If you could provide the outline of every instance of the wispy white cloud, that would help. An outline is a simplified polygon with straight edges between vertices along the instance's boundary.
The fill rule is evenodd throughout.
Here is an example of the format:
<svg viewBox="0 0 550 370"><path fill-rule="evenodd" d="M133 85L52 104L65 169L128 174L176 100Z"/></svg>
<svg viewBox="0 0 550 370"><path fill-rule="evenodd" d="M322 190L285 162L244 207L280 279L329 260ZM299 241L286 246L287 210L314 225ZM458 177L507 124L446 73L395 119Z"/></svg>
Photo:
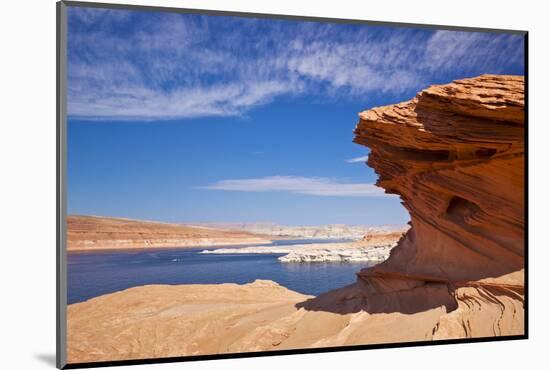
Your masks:
<svg viewBox="0 0 550 370"><path fill-rule="evenodd" d="M504 34L499 35L497 34L468 32L448 31L439 30L433 34L427 42L425 48L425 54L420 67L425 70L435 71L440 70L449 70L455 68L465 69L473 65L483 68L487 68L496 61L501 61L502 67L506 65L523 63L523 52L522 44L518 45L517 39L522 36L512 36Z"/></svg>
<svg viewBox="0 0 550 370"><path fill-rule="evenodd" d="M367 155L365 156L364 156L353 158L346 160L347 163L363 163L367 161L368 159L368 155Z"/></svg>
<svg viewBox="0 0 550 370"><path fill-rule="evenodd" d="M369 197L392 196L384 193L382 189L372 184L364 183L351 183L341 182L334 179L321 177L276 176L247 179L235 179L223 180L211 185L200 187L202 189L230 191L253 192L286 192L319 196L358 197Z"/></svg>
<svg viewBox="0 0 550 370"><path fill-rule="evenodd" d="M93 8L88 8L82 7L75 11L71 10L71 16L77 18L80 22L86 26L101 23L108 23L115 22L119 23L128 20L129 16L128 12L113 10L109 9Z"/></svg>
<svg viewBox="0 0 550 370"><path fill-rule="evenodd" d="M439 74L457 70L461 73L485 72L523 63L520 36L461 32L396 29L382 31L376 27L294 22L176 14L148 13L123 10L73 8L69 10L68 114L74 117L98 119L143 120L242 115L250 110L282 96L318 95L327 98L359 98L366 100L372 94L414 92L430 83Z"/></svg>
<svg viewBox="0 0 550 370"><path fill-rule="evenodd" d="M148 120L159 119L186 118L210 116L234 116L242 114L249 107L267 102L279 91L286 87L276 81L265 81L249 85L234 83L229 83L203 87L201 86L176 89L169 92L165 92L141 86L129 86L111 87L108 93L89 93L77 100L71 102L70 108L71 114L80 117L100 119L111 119L109 118Z"/></svg>

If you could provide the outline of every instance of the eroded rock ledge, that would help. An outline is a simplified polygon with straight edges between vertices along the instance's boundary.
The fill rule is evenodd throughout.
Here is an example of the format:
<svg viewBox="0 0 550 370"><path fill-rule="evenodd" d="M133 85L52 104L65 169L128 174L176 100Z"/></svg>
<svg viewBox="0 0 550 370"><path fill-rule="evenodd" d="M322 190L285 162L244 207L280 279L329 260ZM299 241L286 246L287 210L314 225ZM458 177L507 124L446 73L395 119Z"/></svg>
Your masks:
<svg viewBox="0 0 550 370"><path fill-rule="evenodd" d="M399 292L418 290L423 287L443 286L456 303L453 313L438 323L434 334L451 331L455 336L523 334L524 249L524 79L519 76L483 75L478 77L456 81L446 85L436 85L422 91L411 101L373 109L360 113L354 141L371 148L368 163L379 175L378 185L390 193L398 194L411 217L411 227L385 262L359 273L359 279L368 295L392 295L404 297ZM400 305L406 305L406 300L401 299Z"/></svg>

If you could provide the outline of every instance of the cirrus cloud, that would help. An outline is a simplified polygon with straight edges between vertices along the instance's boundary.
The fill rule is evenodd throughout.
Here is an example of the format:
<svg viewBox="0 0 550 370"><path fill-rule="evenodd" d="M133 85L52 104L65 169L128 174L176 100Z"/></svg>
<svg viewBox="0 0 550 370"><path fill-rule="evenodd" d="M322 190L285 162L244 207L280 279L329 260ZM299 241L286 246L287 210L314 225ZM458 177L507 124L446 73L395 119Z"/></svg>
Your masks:
<svg viewBox="0 0 550 370"><path fill-rule="evenodd" d="M362 156L353 158L346 160L347 163L364 163L368 160L369 156L367 154L366 156Z"/></svg>
<svg viewBox="0 0 550 370"><path fill-rule="evenodd" d="M507 68L523 68L523 38L519 35L445 31L374 26L231 17L70 7L68 41L68 114L72 117L90 119L145 120L179 119L215 116L240 116L279 97L314 96L324 99L360 99L364 102L373 94L411 94L439 80L484 73L499 73Z"/></svg>

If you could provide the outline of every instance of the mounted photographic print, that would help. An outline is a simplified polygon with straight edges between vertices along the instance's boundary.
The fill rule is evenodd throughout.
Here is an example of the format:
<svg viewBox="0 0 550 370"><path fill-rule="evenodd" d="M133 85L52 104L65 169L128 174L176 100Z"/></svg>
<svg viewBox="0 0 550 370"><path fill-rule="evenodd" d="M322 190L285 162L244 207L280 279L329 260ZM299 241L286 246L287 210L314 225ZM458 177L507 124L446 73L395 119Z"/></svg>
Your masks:
<svg viewBox="0 0 550 370"><path fill-rule="evenodd" d="M68 368L331 351L527 338L526 295L526 32L215 11L60 2L58 14L58 367Z"/></svg>

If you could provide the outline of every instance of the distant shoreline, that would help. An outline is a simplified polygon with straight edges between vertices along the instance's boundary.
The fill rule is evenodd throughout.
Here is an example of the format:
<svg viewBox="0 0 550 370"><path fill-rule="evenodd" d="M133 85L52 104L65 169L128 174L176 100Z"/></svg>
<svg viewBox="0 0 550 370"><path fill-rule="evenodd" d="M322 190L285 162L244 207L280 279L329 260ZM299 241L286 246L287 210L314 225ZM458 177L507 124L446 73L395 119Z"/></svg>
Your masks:
<svg viewBox="0 0 550 370"><path fill-rule="evenodd" d="M348 227L344 225L327 225L316 227L285 228L274 230L262 228L240 229L215 228L211 226L174 224L151 221L109 217L77 215L69 215L67 221L67 249L68 253L98 251L110 251L166 249L216 248L226 246L233 246L237 247L270 245L276 240L324 240L336 242L343 239L358 240L367 237L394 232L382 228L370 227L366 228Z"/></svg>
<svg viewBox="0 0 550 370"><path fill-rule="evenodd" d="M161 248L186 248L214 246L270 244L272 238L241 231L231 231L185 225L107 217L70 215L67 220L67 248L68 252L77 251L126 250Z"/></svg>
<svg viewBox="0 0 550 370"><path fill-rule="evenodd" d="M93 246L91 247L74 247L66 249L68 253L98 252L105 251L136 251L153 250L176 249L197 249L201 250L205 248L216 248L229 246L233 246L236 248L240 246L248 246L252 245L265 246L270 245L273 243L270 239L263 242L243 242L235 243L234 241L230 242L226 242L206 243L202 244L198 243L193 243L193 245L184 245L180 244L174 245L168 245L162 246L156 245L148 247L138 246L102 247Z"/></svg>
<svg viewBox="0 0 550 370"><path fill-rule="evenodd" d="M231 247L231 249L244 249L257 247L260 248L271 247L279 249L285 247L282 245L274 246L274 241L302 241L305 243L299 246L311 246L316 244L306 243L309 241L315 241L320 245L325 245L329 246L333 244L351 244L357 241L352 240L334 239L323 238L323 239L301 237L303 238L291 237L286 238L282 237L275 237L271 240L267 240L262 242L241 242L237 243L233 242L206 243L202 244L184 245L181 244L173 245L142 247L138 246L132 247L94 247L72 248L67 250L68 253L89 253L105 251L146 251L174 249L175 250L182 249L191 250L195 249L200 252L211 249L224 249L224 247ZM259 253L262 254L265 252L249 252L253 254ZM215 254L224 254L222 253L212 253Z"/></svg>

